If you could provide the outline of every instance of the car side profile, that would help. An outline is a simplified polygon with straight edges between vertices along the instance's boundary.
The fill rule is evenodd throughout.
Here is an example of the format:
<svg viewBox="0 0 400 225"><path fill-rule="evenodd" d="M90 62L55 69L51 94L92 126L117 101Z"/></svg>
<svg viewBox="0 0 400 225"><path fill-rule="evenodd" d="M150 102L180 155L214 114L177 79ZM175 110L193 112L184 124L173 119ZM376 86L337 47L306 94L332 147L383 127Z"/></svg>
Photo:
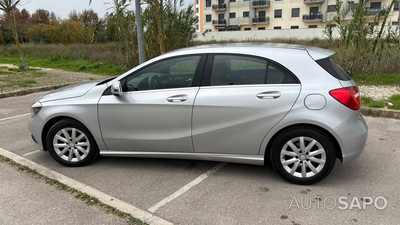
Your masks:
<svg viewBox="0 0 400 225"><path fill-rule="evenodd" d="M311 184L321 181L332 171L337 158L344 164L358 158L365 146L368 130L367 126L359 111L360 105L360 94L354 81L330 59L335 52L323 49L296 45L276 44L231 44L198 46L169 52L146 62L119 76L115 77L68 86L49 93L36 100L31 109L32 116L28 124L33 142L37 147L46 151L58 162L66 166L84 166L95 160L97 156L171 158L219 161L260 165L270 163L283 178L295 184Z"/></svg>

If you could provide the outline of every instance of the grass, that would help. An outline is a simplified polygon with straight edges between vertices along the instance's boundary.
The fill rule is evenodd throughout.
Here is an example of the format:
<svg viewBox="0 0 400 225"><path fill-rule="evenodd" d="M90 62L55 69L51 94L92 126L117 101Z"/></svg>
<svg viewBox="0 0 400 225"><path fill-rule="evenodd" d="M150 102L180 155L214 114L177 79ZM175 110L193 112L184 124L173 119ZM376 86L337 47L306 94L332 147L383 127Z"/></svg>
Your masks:
<svg viewBox="0 0 400 225"><path fill-rule="evenodd" d="M20 164L4 156L0 155L0 162L4 162L14 166L19 170L30 174L36 178L40 178L44 180L47 184L51 186L55 186L57 189L65 191L71 194L76 198L83 202L89 206L96 206L108 213L115 215L125 220L128 224L135 225L145 225L147 224L133 217L129 214L121 211L109 205L103 203L96 198L89 195L85 193L81 192L62 183L57 180L49 178L26 166Z"/></svg>
<svg viewBox="0 0 400 225"><path fill-rule="evenodd" d="M68 56L61 56L53 56L46 58L30 58L26 57L26 61L29 66L35 67L52 68L75 72L81 72L90 73L94 74L108 76L119 75L127 71L123 67L116 64L105 62L91 62L87 60L78 59L74 59ZM21 65L19 56L7 57L0 55L0 62L8 64Z"/></svg>
<svg viewBox="0 0 400 225"><path fill-rule="evenodd" d="M376 74L372 75L362 74L355 74L351 76L355 82L359 85L383 85L396 86L400 86L400 73L397 73L393 74Z"/></svg>
<svg viewBox="0 0 400 225"><path fill-rule="evenodd" d="M378 101L373 99L369 97L361 96L361 105L365 107L376 108L384 108L385 104L386 103L382 100L378 100Z"/></svg>
<svg viewBox="0 0 400 225"><path fill-rule="evenodd" d="M388 106L389 110L390 109L400 110L400 95L398 94L394 95L393 95L388 99L388 103L389 102L393 104L393 106Z"/></svg>

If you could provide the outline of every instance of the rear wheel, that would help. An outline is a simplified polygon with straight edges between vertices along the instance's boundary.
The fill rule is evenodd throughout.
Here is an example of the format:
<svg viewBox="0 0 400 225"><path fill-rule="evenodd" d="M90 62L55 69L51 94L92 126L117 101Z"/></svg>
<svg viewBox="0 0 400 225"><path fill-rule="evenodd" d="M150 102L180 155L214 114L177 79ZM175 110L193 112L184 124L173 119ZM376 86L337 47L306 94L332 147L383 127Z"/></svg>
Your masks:
<svg viewBox="0 0 400 225"><path fill-rule="evenodd" d="M58 122L51 127L47 135L46 141L50 155L58 162L63 165L73 167L78 166L82 166L86 165L90 163L98 157L99 151L93 137L86 127L80 123L74 120L69 119L65 119Z"/></svg>
<svg viewBox="0 0 400 225"><path fill-rule="evenodd" d="M279 135L272 146L271 159L273 166L282 177L292 183L306 185L312 184L323 180L332 170L334 166L336 158L335 149L330 139L320 132L312 128L297 128L288 130Z"/></svg>

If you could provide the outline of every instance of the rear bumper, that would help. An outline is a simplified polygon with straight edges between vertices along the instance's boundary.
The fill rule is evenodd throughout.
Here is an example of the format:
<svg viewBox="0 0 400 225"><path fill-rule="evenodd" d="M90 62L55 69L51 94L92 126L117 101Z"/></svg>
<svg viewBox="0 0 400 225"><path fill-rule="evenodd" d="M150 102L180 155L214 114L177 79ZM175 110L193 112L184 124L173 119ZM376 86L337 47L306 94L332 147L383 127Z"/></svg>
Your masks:
<svg viewBox="0 0 400 225"><path fill-rule="evenodd" d="M363 151L365 147L368 134L368 128L361 114L357 111L344 123L334 129L334 133L338 136L337 140L338 140L341 147L342 155L342 163L347 163L352 161L356 159Z"/></svg>

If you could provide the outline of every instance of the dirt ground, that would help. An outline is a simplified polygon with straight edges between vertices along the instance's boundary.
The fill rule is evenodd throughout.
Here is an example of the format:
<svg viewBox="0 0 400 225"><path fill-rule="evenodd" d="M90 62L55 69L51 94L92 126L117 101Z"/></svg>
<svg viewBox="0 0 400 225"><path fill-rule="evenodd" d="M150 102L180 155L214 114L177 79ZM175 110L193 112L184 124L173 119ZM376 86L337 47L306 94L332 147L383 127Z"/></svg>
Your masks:
<svg viewBox="0 0 400 225"><path fill-rule="evenodd" d="M9 64L0 64L0 93L5 93L17 91L21 90L25 90L28 88L43 87L60 85L76 83L84 81L96 79L103 78L104 76L86 73L76 72L72 72L54 69L42 68L30 68L34 70L24 71L20 71L15 65Z"/></svg>

